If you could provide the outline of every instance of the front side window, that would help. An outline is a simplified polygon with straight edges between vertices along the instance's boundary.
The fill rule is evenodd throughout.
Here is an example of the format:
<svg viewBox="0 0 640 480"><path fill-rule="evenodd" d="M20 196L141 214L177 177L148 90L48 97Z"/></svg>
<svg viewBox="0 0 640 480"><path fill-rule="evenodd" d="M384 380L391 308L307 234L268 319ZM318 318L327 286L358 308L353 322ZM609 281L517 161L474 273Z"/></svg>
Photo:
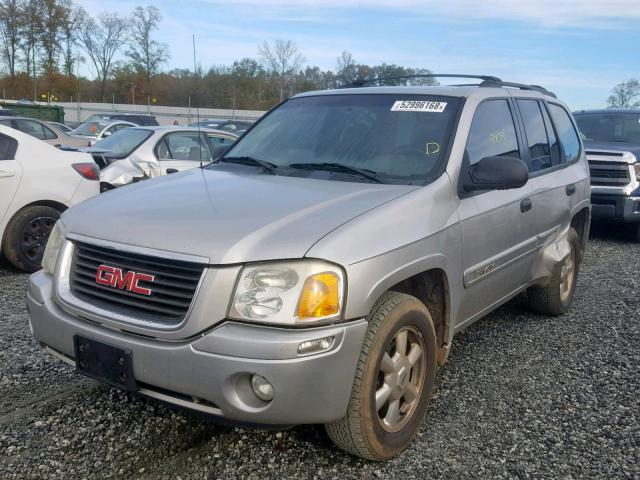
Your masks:
<svg viewBox="0 0 640 480"><path fill-rule="evenodd" d="M551 153L547 131L545 125L540 103L535 100L527 100L519 99L517 102L522 118L524 125L529 154L526 160L530 173L538 172L553 167Z"/></svg>
<svg viewBox="0 0 640 480"><path fill-rule="evenodd" d="M291 99L272 112L234 144L221 160L222 165L228 157L257 159L272 164L276 175L303 176L342 181L373 181L408 185L425 183L435 178L446 160L446 153L452 137L453 124L461 101L457 98L426 95L384 94L343 94L305 97ZM358 177L356 169L365 174Z"/></svg>
<svg viewBox="0 0 640 480"><path fill-rule="evenodd" d="M550 113L558 135L562 153L562 163L571 163L577 160L580 154L581 147L580 140L567 111L561 106L554 104L549 104Z"/></svg>
<svg viewBox="0 0 640 480"><path fill-rule="evenodd" d="M520 158L517 137L513 118L507 101L502 99L484 101L478 106L471 125L466 147L466 152L470 165L477 163L483 158L501 156Z"/></svg>
<svg viewBox="0 0 640 480"><path fill-rule="evenodd" d="M207 141L202 135L197 132L177 132L166 135L156 148L156 153L159 160L187 160L208 162L212 160L211 153L209 149Z"/></svg>
<svg viewBox="0 0 640 480"><path fill-rule="evenodd" d="M27 120L18 119L16 122L16 128L21 131L41 140L46 140L46 135L44 129L41 124L33 121Z"/></svg>

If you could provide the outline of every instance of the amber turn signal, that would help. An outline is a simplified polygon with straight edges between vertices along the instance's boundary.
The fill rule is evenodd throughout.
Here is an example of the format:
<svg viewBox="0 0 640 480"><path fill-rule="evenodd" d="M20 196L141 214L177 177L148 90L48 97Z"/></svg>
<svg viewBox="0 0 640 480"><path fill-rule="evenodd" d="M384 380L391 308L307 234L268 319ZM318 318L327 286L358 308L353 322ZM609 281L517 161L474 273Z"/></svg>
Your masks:
<svg viewBox="0 0 640 480"><path fill-rule="evenodd" d="M340 312L340 278L334 273L326 272L313 275L307 278L303 287L298 304L297 315L298 319L314 319L336 315Z"/></svg>

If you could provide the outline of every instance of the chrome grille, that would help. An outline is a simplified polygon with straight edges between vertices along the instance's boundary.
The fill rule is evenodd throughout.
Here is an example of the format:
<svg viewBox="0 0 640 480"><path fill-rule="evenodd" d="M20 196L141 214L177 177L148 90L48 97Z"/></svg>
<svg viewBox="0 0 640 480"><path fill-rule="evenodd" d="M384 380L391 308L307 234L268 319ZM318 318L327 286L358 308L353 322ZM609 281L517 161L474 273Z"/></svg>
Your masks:
<svg viewBox="0 0 640 480"><path fill-rule="evenodd" d="M627 163L589 160L589 164L591 179L591 185L596 186L612 186L619 187L627 185L631 182L630 168Z"/></svg>
<svg viewBox="0 0 640 480"><path fill-rule="evenodd" d="M106 310L137 319L165 324L176 324L183 320L189 309L204 270L204 265L195 263L128 252L122 252L111 248L76 242L70 271L70 289L72 294L79 299ZM131 292L126 289L98 284L96 280L98 269L102 265L119 269L125 272L135 272L153 276L153 282L142 281L140 286L151 290L149 295Z"/></svg>

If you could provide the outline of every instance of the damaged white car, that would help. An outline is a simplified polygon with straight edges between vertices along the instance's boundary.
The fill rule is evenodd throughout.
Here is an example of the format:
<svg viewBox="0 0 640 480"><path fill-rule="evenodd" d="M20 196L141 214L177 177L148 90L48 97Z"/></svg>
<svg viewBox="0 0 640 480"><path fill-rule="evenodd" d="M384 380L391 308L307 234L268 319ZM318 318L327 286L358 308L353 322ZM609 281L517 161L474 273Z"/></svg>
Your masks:
<svg viewBox="0 0 640 480"><path fill-rule="evenodd" d="M105 191L139 181L185 170L209 163L219 157L238 137L233 133L215 130L173 126L171 127L134 127L121 130L102 140L92 147L83 150L91 154L100 168L101 191Z"/></svg>

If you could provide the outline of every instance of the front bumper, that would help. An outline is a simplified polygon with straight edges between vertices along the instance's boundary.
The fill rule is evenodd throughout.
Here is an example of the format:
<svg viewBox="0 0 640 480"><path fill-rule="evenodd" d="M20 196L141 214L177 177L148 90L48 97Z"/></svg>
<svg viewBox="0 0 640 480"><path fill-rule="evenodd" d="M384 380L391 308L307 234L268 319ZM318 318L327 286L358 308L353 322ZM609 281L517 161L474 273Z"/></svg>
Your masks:
<svg viewBox="0 0 640 480"><path fill-rule="evenodd" d="M356 368L367 325L365 319L338 325L298 330L225 322L207 332L181 342L160 341L111 329L73 316L60 309L52 298L52 277L41 270L30 277L27 298L33 336L46 350L70 363L74 363L74 336L79 335L132 352L133 369L140 393L172 404L221 416L230 420L258 424L284 425L331 422L343 417L346 412ZM335 336L333 347L326 352L302 357L297 354L297 347L302 341ZM275 394L273 400L265 402L257 398L250 387L250 378L254 373L266 378L273 386Z"/></svg>
<svg viewBox="0 0 640 480"><path fill-rule="evenodd" d="M592 205L592 220L609 220L629 222L640 222L640 196L622 196L592 193L591 199Z"/></svg>

